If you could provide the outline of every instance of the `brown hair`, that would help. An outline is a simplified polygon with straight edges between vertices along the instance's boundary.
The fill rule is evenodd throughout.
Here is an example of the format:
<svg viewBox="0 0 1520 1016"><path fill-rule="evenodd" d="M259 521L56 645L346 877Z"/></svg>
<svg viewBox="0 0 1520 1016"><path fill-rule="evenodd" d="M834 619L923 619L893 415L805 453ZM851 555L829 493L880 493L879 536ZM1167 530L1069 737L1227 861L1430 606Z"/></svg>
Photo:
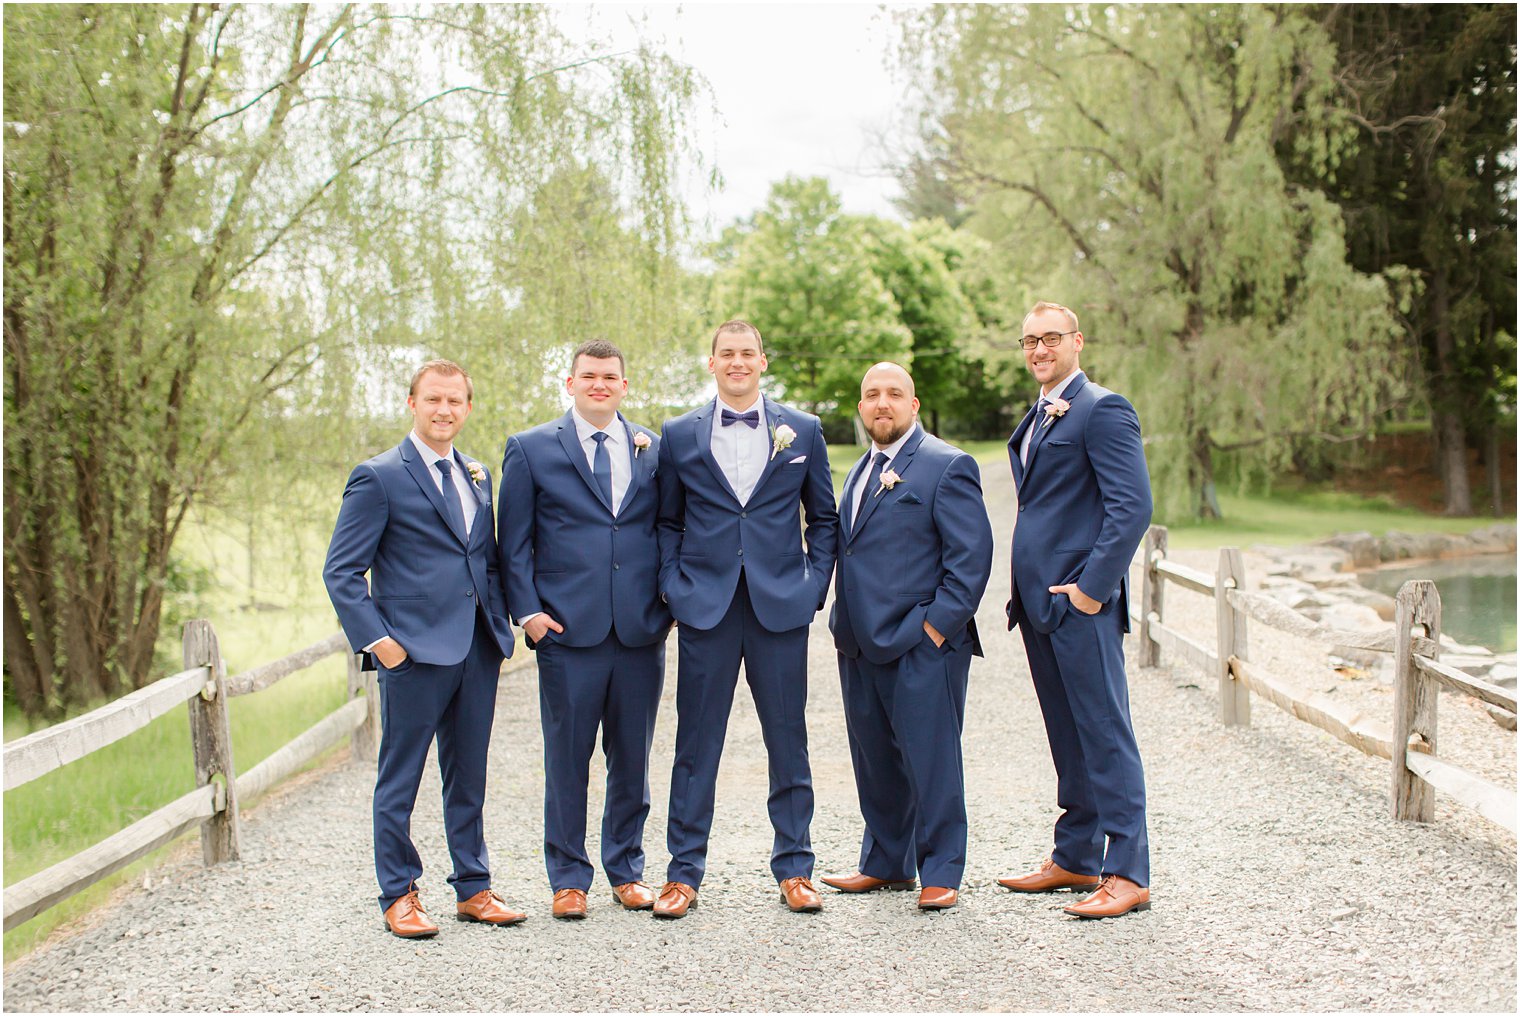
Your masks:
<svg viewBox="0 0 1520 1016"><path fill-rule="evenodd" d="M573 376L580 357L585 356L595 359L618 359L620 366L620 373L626 374L626 362L623 354L617 346L605 339L594 339L581 343L572 354L571 370Z"/></svg>
<svg viewBox="0 0 1520 1016"><path fill-rule="evenodd" d="M416 371L411 380L409 388L409 396L415 397L417 386L423 376L430 372L435 372L445 376L463 376L467 391L467 399L472 405L473 401L473 382L468 372L452 361L444 359L435 359L423 363Z"/></svg>
<svg viewBox="0 0 1520 1016"><path fill-rule="evenodd" d="M763 340L759 331L755 326L746 321L738 319L732 319L718 326L713 336L711 347L711 353L715 355L717 339L724 334L745 334L753 336L760 349L760 354L764 355Z"/></svg>

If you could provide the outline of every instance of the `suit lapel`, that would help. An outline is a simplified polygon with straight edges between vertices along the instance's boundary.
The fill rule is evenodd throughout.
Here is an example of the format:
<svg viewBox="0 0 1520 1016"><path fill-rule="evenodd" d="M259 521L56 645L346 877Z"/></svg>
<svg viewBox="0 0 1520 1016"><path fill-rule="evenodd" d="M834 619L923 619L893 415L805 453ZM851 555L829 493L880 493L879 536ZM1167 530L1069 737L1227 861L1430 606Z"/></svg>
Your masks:
<svg viewBox="0 0 1520 1016"><path fill-rule="evenodd" d="M784 422L779 407L762 396L763 418L767 421L768 433L769 456L766 465L756 483L751 497L758 493L782 461L788 457L790 449L778 452L775 446L775 430Z"/></svg>
<svg viewBox="0 0 1520 1016"><path fill-rule="evenodd" d="M612 507L596 482L579 439L578 431L571 413L567 412L560 422L558 429L558 438L569 460L593 495L611 513Z"/></svg>
<svg viewBox="0 0 1520 1016"><path fill-rule="evenodd" d="M853 512L853 492L852 488L867 467L871 458L871 451L868 447L867 451L851 469L842 488L842 499L839 509L843 530L846 535L846 543L853 534L854 525Z"/></svg>
<svg viewBox="0 0 1520 1016"><path fill-rule="evenodd" d="M429 468L409 436L400 444L399 451L407 469L433 506L444 523L462 544L468 544L466 534L460 530L450 518L439 487L429 475Z"/></svg>
<svg viewBox="0 0 1520 1016"><path fill-rule="evenodd" d="M694 416L693 423L696 429L695 437L699 452L721 487L738 503L739 499L737 493L730 483L724 471L717 462L712 450L712 422L717 412L715 399L704 411Z"/></svg>
<svg viewBox="0 0 1520 1016"><path fill-rule="evenodd" d="M887 469L906 479L905 474L911 465L912 459L924 439L924 431L915 423L915 432L904 444L897 454L887 465ZM852 524L849 539L853 540L856 534L862 531L874 513L878 505L888 497L888 493L879 486L876 490L864 492L861 503L859 518Z"/></svg>
<svg viewBox="0 0 1520 1016"><path fill-rule="evenodd" d="M1012 470L1016 486L1022 485L1025 473L1025 468L1019 454L1023 436L1033 424L1036 413L1033 406L1016 428L1009 440L1008 445Z"/></svg>
<svg viewBox="0 0 1520 1016"><path fill-rule="evenodd" d="M1030 442L1027 462L1024 471L1026 477L1033 470L1037 452L1051 431L1060 425L1061 417L1049 417L1043 414L1041 419L1030 423L1037 428ZM1086 379L1082 372L1078 370L1058 397L1071 404L1085 385Z"/></svg>
<svg viewBox="0 0 1520 1016"><path fill-rule="evenodd" d="M641 461L642 457L634 444L635 429L619 414L618 419L625 431L630 459L630 481L623 498L620 510L632 503L636 493L646 479L646 471L652 467L650 463Z"/></svg>

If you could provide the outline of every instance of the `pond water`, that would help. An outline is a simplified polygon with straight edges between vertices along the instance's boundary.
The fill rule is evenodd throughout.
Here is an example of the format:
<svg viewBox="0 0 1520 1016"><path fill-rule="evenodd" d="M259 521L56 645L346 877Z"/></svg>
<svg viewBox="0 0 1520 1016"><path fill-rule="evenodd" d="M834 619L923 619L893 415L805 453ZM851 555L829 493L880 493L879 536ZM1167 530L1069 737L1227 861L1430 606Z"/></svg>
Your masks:
<svg viewBox="0 0 1520 1016"><path fill-rule="evenodd" d="M1404 582L1414 578L1435 580L1442 604L1442 632L1462 643L1484 646L1496 652L1515 652L1517 647L1517 583L1516 558L1508 553L1441 560L1408 567L1387 568L1359 573L1359 580L1364 586L1393 596Z"/></svg>

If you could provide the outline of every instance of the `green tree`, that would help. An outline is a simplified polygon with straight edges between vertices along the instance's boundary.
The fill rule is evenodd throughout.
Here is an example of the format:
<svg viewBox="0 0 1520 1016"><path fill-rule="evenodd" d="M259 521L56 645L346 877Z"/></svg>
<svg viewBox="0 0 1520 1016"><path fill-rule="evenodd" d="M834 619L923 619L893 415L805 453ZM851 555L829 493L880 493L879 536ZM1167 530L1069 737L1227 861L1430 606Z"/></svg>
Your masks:
<svg viewBox="0 0 1520 1016"><path fill-rule="evenodd" d="M513 271L500 249L520 240L509 228L528 195L558 173L601 166L641 247L629 258L660 265L673 253L683 221L671 188L692 81L688 73L649 51L602 57L573 46L555 30L552 10L539 6L275 7L196 5L7 6L4 13L5 181L5 667L9 691L33 713L112 694L150 678L175 538L192 504L219 493L245 447L264 472L269 500L294 477L346 466L378 417L394 420L396 379L427 354L511 361L491 339L544 280ZM269 444L252 438L273 421L306 438L304 451L267 468Z"/></svg>
<svg viewBox="0 0 1520 1016"><path fill-rule="evenodd" d="M1354 140L1346 117L1334 100L1333 49L1322 28L1298 8L1243 6L984 6L940 6L901 15L906 65L932 68L920 80L924 149L972 208L965 227L988 241L1008 279L1079 310L1088 340L1083 366L1135 398L1145 424L1159 515L1218 515L1215 456L1232 451L1251 475L1268 475L1286 462L1296 438L1366 429L1395 394L1409 367L1400 354L1388 277L1360 274L1347 266L1341 213L1319 192L1285 180L1274 149L1292 127L1304 159L1330 166Z"/></svg>
<svg viewBox="0 0 1520 1016"><path fill-rule="evenodd" d="M1380 272L1397 265L1409 269L1421 283L1405 320L1421 357L1447 514L1472 515L1468 472L1468 444L1481 445L1488 477L1490 510L1499 515L1503 506L1499 445L1501 427L1514 433L1516 265L1515 138L1516 10L1513 4L1339 5L1318 7L1317 14L1337 46L1336 78L1354 115L1358 144L1346 159L1322 176L1291 143L1282 146L1289 172L1304 185L1322 188L1345 212L1351 262L1361 271Z"/></svg>
<svg viewBox="0 0 1520 1016"><path fill-rule="evenodd" d="M839 200L822 178L789 178L773 185L767 204L749 220L727 230L719 246L719 271L712 296L715 315L744 318L755 323L765 338L769 371L789 398L833 422L835 429L849 422L857 399L860 378L870 363L881 359L908 362L912 338L889 287L875 271L872 239L860 218L843 214Z"/></svg>

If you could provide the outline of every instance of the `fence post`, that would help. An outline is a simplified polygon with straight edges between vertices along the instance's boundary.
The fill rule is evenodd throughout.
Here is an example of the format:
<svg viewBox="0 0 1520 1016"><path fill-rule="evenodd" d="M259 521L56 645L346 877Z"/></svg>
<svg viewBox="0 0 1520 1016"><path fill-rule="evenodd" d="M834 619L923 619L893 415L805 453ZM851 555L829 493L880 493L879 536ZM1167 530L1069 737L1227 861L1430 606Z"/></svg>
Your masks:
<svg viewBox="0 0 1520 1016"><path fill-rule="evenodd" d="M1415 624L1423 625L1427 637L1439 645L1441 621L1441 604L1435 584L1429 580L1410 580L1401 587L1396 596L1395 625L1395 709L1392 744L1392 808L1395 819L1429 822L1434 819L1434 789L1406 767L1406 755L1410 749L1434 754L1436 748L1438 689L1435 682L1414 666L1411 630Z"/></svg>
<svg viewBox="0 0 1520 1016"><path fill-rule="evenodd" d="M1215 580L1216 620L1216 640L1218 660L1218 687L1221 721L1228 726L1250 726L1250 692L1244 685L1233 678L1229 666L1230 656L1244 660L1248 659L1246 615L1233 607L1226 596L1229 588L1244 588L1245 578L1242 555L1238 548L1224 547L1220 551Z"/></svg>
<svg viewBox="0 0 1520 1016"><path fill-rule="evenodd" d="M360 665L361 656L350 653L347 658L348 692L349 700L363 696L366 700L366 713L364 721L354 730L351 739L351 751L353 758L370 763L376 761L380 732L379 700L375 672L363 672Z"/></svg>
<svg viewBox="0 0 1520 1016"><path fill-rule="evenodd" d="M1147 530L1143 547L1143 561L1139 636L1140 666L1153 667L1160 665L1160 645L1153 639L1150 616L1153 612L1161 621L1163 605L1163 584L1156 573L1154 556L1158 551L1164 559L1167 548L1168 530L1164 525L1150 525Z"/></svg>
<svg viewBox="0 0 1520 1016"><path fill-rule="evenodd" d="M240 837L236 787L236 774L229 726L225 674L216 633L208 620L198 619L186 622L183 632L183 663L186 668L210 666L212 679L206 690L188 702L196 782L198 788L219 779L218 811L201 825L201 839L204 864L209 865L240 858Z"/></svg>

